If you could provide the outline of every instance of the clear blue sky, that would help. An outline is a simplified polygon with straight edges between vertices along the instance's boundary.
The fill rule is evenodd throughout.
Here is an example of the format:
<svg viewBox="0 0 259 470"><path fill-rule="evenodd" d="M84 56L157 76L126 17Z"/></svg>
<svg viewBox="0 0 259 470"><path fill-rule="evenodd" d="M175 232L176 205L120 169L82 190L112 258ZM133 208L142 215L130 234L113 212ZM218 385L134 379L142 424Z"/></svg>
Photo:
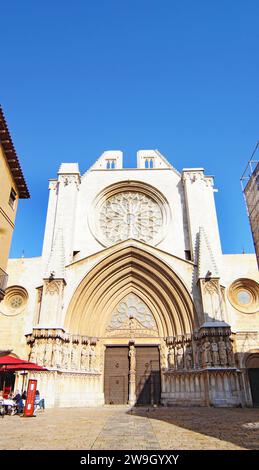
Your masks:
<svg viewBox="0 0 259 470"><path fill-rule="evenodd" d="M41 252L48 197L48 178L54 178L61 162L78 162L83 173L105 149L120 149L124 152L127 166L135 166L136 150L146 148L158 148L179 171L184 167L204 167L208 175L214 175L218 192L216 199L222 243L224 253L253 252L253 245L240 185L240 177L259 137L259 0L88 0L60 1L11 0L1 3L1 49L0 98L31 194L31 200L20 201L11 253L11 257L20 257L24 248L25 256L38 256Z"/></svg>

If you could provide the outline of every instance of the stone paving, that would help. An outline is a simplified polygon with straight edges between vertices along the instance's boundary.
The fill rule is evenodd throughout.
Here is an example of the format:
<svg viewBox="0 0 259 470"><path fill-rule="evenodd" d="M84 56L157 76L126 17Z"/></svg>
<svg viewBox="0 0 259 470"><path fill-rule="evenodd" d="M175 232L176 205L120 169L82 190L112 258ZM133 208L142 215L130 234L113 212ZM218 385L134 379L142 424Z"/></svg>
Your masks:
<svg viewBox="0 0 259 470"><path fill-rule="evenodd" d="M259 450L259 409L226 409L204 408L136 408L107 406L100 408L76 408L48 409L44 412L39 412L36 418L25 418L17 416L6 416L0 420L0 448L9 450L16 449L56 449L97 450L101 449L142 450L155 450L159 449L170 450L204 450L214 449L219 450L250 449Z"/></svg>

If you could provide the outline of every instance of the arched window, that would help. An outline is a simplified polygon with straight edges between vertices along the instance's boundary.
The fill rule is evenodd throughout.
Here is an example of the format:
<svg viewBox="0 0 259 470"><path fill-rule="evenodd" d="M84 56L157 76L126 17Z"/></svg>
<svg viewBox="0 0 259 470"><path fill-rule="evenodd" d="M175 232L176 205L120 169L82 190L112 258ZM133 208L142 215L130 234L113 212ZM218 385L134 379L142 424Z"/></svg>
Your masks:
<svg viewBox="0 0 259 470"><path fill-rule="evenodd" d="M112 159L108 159L110 160L106 160L106 169L115 169L116 167L116 160Z"/></svg>
<svg viewBox="0 0 259 470"><path fill-rule="evenodd" d="M154 168L154 159L152 158L146 158L145 161L145 167L146 169L150 169Z"/></svg>

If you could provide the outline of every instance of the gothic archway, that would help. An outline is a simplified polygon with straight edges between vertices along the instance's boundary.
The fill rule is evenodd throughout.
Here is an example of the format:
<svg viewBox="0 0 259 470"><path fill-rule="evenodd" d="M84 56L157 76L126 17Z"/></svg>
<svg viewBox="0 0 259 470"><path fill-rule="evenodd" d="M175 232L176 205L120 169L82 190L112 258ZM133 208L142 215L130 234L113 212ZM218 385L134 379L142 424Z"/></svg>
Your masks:
<svg viewBox="0 0 259 470"><path fill-rule="evenodd" d="M149 252L144 250L139 244L129 244L122 243L117 245L111 253L101 261L86 275L77 288L68 307L65 323L66 331L74 334L104 337L107 326L115 307L123 298L132 293L143 301L151 311L156 323L159 336L164 338L170 336L190 334L197 325L197 316L193 302L187 288L177 274L163 261Z"/></svg>

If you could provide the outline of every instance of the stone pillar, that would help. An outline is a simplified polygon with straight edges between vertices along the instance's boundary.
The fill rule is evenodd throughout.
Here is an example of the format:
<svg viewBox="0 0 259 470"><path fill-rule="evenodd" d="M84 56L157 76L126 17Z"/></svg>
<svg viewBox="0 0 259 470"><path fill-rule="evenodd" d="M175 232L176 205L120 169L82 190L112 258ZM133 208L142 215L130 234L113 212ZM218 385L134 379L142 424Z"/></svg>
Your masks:
<svg viewBox="0 0 259 470"><path fill-rule="evenodd" d="M130 344L129 349L130 366L129 377L129 405L134 406L136 403L136 352L134 344Z"/></svg>

